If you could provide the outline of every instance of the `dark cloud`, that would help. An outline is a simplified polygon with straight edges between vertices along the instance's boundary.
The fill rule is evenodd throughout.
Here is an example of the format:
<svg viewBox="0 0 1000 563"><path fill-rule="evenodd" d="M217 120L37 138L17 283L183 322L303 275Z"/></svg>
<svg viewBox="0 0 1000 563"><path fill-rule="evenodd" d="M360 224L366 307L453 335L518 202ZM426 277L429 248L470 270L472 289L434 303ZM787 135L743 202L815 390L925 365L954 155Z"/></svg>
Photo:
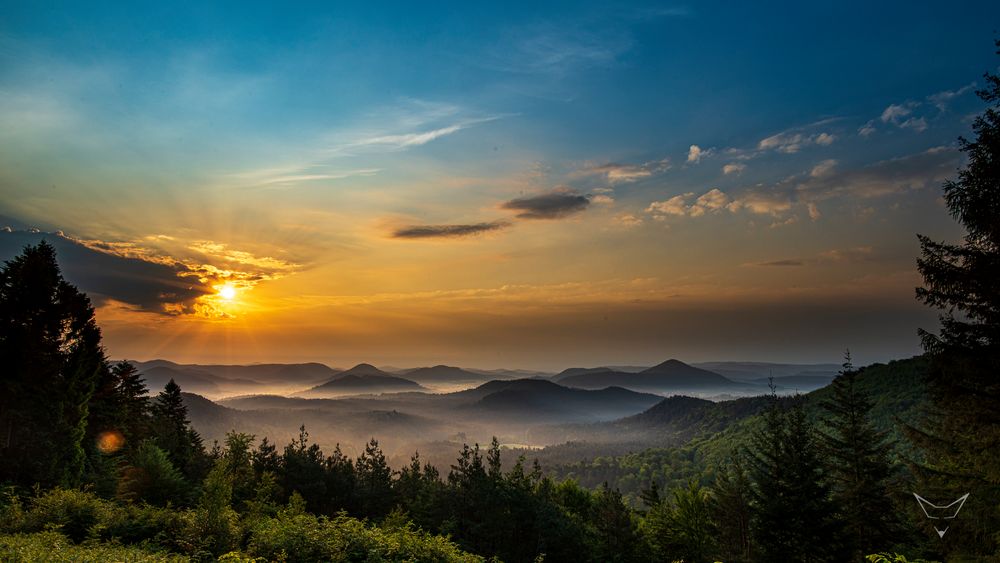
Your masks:
<svg viewBox="0 0 1000 563"><path fill-rule="evenodd" d="M526 219L559 219L585 210L591 203L588 197L568 189L558 189L544 194L514 199L504 203L501 207L508 210L518 211L516 217Z"/></svg>
<svg viewBox="0 0 1000 563"><path fill-rule="evenodd" d="M780 260L758 263L754 265L760 266L779 267L793 267L804 266L805 262L801 260L793 259L786 259L784 260Z"/></svg>
<svg viewBox="0 0 1000 563"><path fill-rule="evenodd" d="M196 298L204 295L214 293L213 289L198 279L198 274L182 263L153 262L139 258L122 256L92 248L62 234L31 231L2 230L0 234L0 259L8 260L19 254L25 246L34 245L45 239L56 248L59 264L65 278L90 296L97 306L110 299L127 303L148 311L158 312L175 311L190 311Z"/></svg>
<svg viewBox="0 0 1000 563"><path fill-rule="evenodd" d="M454 238L470 236L486 232L501 230L509 226L509 222L496 221L492 222L471 224L432 225L417 225L402 227L393 232L393 238L413 239L434 238Z"/></svg>

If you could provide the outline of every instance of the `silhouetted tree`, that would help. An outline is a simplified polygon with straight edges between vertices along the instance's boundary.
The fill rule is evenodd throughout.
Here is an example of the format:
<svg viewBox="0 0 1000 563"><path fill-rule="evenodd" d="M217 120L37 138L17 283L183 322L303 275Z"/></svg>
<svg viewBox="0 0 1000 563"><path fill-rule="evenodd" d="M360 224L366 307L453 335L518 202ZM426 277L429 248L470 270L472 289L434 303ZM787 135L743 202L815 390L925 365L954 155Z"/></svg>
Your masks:
<svg viewBox="0 0 1000 563"><path fill-rule="evenodd" d="M367 445L365 450L357 459L355 465L355 471L358 494L361 502L361 514L370 518L377 518L386 515L394 504L394 498L392 486L392 471L389 467L376 439L372 438Z"/></svg>
<svg viewBox="0 0 1000 563"><path fill-rule="evenodd" d="M995 535L1000 526L1000 465L997 453L1000 449L1000 218L1000 76L985 74L986 87L976 93L988 106L972 123L975 140L959 139L960 148L968 158L966 167L958 172L958 179L944 183L944 198L951 215L965 227L966 235L960 244L939 243L919 234L921 257L916 261L925 285L916 290L917 298L928 305L943 310L939 335L920 330L924 347L931 359L927 380L934 408L920 430L910 429L909 436L926 450L925 462L919 467L925 493L956 496L973 491L965 508L962 524L949 533L951 541L977 553L1000 553L1000 539Z"/></svg>
<svg viewBox="0 0 1000 563"><path fill-rule="evenodd" d="M45 241L26 247L23 252L0 268L0 356L4 364L0 376L0 480L26 485L40 482L43 486L79 484L84 469L85 453L82 444L86 430L88 407L98 375L105 364L100 331L95 322L93 309L87 296L63 279L57 262L55 249Z"/></svg>
<svg viewBox="0 0 1000 563"><path fill-rule="evenodd" d="M303 424L300 428L299 436L286 446L282 458L281 486L285 494L290 495L297 491L305 501L309 510L315 513L321 513L326 504L326 486L323 454L317 444L309 444L308 434Z"/></svg>
<svg viewBox="0 0 1000 563"><path fill-rule="evenodd" d="M764 413L761 427L752 434L746 456L752 483L753 514L752 531L755 558L761 562L784 561L821 561L838 562L846 559L842 549L836 508L831 499L829 487L824 483L821 472L820 454L813 429L800 402L786 411L772 394L772 404Z"/></svg>
<svg viewBox="0 0 1000 563"><path fill-rule="evenodd" d="M157 445L166 452L172 463L192 482L200 482L205 475L210 464L210 459L206 453L200 436L193 428L187 416L188 411L182 397L180 387L171 379L152 403L152 426Z"/></svg>
<svg viewBox="0 0 1000 563"><path fill-rule="evenodd" d="M828 475L832 479L834 501L843 512L846 546L858 561L867 554L888 550L899 538L898 517L889 491L888 482L891 472L887 433L876 430L870 418L871 400L857 385L858 372L853 368L848 352L842 370L831 385L832 397L819 405L826 414L825 428L820 430L819 435Z"/></svg>

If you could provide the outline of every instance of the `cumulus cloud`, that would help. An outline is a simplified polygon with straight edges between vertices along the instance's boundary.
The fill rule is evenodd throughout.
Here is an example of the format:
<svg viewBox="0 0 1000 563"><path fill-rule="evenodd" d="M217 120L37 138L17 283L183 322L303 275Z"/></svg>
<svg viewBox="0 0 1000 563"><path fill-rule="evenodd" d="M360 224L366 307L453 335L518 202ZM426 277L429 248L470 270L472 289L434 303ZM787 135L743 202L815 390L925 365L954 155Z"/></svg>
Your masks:
<svg viewBox="0 0 1000 563"><path fill-rule="evenodd" d="M812 221L816 221L820 219L822 215L817 205L813 202L807 202L807 208L809 216Z"/></svg>
<svg viewBox="0 0 1000 563"><path fill-rule="evenodd" d="M637 227L643 224L643 219L635 215L627 213L616 215L614 218L615 223L626 228L632 228Z"/></svg>
<svg viewBox="0 0 1000 563"><path fill-rule="evenodd" d="M874 133L876 129L874 125L874 120L870 120L858 129L858 134L863 137L867 137Z"/></svg>
<svg viewBox="0 0 1000 563"><path fill-rule="evenodd" d="M703 149L697 145L691 144L689 150L687 157L687 162L692 163L698 163L703 157L707 157L712 153L711 149Z"/></svg>
<svg viewBox="0 0 1000 563"><path fill-rule="evenodd" d="M506 228L511 224L501 221L470 224L415 225L407 226L395 230L392 234L392 238L409 239L446 238L460 238Z"/></svg>
<svg viewBox="0 0 1000 563"><path fill-rule="evenodd" d="M557 188L549 192L536 195L513 199L502 204L500 208L517 212L516 217L524 219L560 219L583 211L592 203L588 196L580 194L574 190L567 188Z"/></svg>
<svg viewBox="0 0 1000 563"><path fill-rule="evenodd" d="M730 163L723 166L722 170L724 175L739 174L743 172L746 168L746 165L742 163Z"/></svg>
<svg viewBox="0 0 1000 563"><path fill-rule="evenodd" d="M649 204L645 211L653 216L657 220L663 220L668 216L682 216L699 217L708 213L713 213L727 208L733 203L729 196L716 187L695 198L695 192L690 192L672 197L663 201L655 201Z"/></svg>

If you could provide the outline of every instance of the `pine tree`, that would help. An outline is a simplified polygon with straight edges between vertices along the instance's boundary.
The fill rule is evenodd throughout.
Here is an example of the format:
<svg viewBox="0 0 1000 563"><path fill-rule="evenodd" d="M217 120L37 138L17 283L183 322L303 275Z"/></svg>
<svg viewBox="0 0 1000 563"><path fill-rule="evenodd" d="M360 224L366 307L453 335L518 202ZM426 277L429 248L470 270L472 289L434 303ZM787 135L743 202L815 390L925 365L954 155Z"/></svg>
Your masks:
<svg viewBox="0 0 1000 563"><path fill-rule="evenodd" d="M836 508L831 499L829 487L824 483L821 472L820 454L812 428L801 402L786 410L772 394L772 403L763 416L763 426L753 433L746 455L752 484L753 516L751 527L756 560L765 562L844 561L845 557L841 547Z"/></svg>
<svg viewBox="0 0 1000 563"><path fill-rule="evenodd" d="M751 557L750 529L751 515L750 511L751 491L749 479L741 456L737 456L730 464L717 474L713 489L712 510L719 534L718 541L721 555L725 561L736 563L749 561Z"/></svg>
<svg viewBox="0 0 1000 563"><path fill-rule="evenodd" d="M114 379L122 417L122 431L126 439L126 444L137 444L143 439L150 436L151 430L151 420L149 392L142 375L134 365L127 361L121 361L112 366L111 371Z"/></svg>
<svg viewBox="0 0 1000 563"><path fill-rule="evenodd" d="M868 554L887 550L899 537L898 517L889 492L888 483L891 471L886 433L878 431L870 419L872 403L868 395L861 390L857 382L858 372L853 368L848 352L842 370L831 386L832 397L819 405L826 412L825 429L820 431L820 439L826 459L827 472L833 483L833 499L843 512L846 545L856 560Z"/></svg>
<svg viewBox="0 0 1000 563"><path fill-rule="evenodd" d="M355 471L357 482L357 489L360 500L362 514L367 517L374 518L385 516L393 506L394 502L392 486L392 471L389 467L376 439L372 438L367 445L365 450L358 458L355 465Z"/></svg>
<svg viewBox="0 0 1000 563"><path fill-rule="evenodd" d="M188 411L182 397L180 387L171 379L157 397L152 406L154 435L158 446L165 451L173 464L191 481L200 481L205 475L209 458L205 452L202 440L198 434L191 426L187 417Z"/></svg>
<svg viewBox="0 0 1000 563"><path fill-rule="evenodd" d="M595 554L597 560L607 562L625 562L638 560L641 542L638 527L630 509L625 504L620 491L613 489L605 482L597 494L593 508L592 518L597 534L597 542Z"/></svg>
<svg viewBox="0 0 1000 563"><path fill-rule="evenodd" d="M45 241L26 247L23 252L0 268L0 357L4 363L0 378L0 480L28 486L36 482L46 486L60 484L70 486L80 483L86 457L83 445L89 404L99 372L106 362L101 345L101 335L94 319L94 312L88 297L63 279L57 262L55 249Z"/></svg>
<svg viewBox="0 0 1000 563"><path fill-rule="evenodd" d="M972 491L959 526L954 526L946 541L974 553L1000 555L1000 511L1000 423L1000 235L1000 75L985 74L986 87L976 93L988 106L972 123L975 140L959 139L959 146L968 159L966 167L958 172L958 179L944 183L944 198L951 215L965 227L966 235L960 244L939 243L920 235L921 255L917 262L925 286L916 289L917 298L928 305L943 310L939 335L920 330L923 345L931 360L927 380L934 407L920 429L910 428L907 435L925 450L925 462L918 467L923 493L952 498Z"/></svg>

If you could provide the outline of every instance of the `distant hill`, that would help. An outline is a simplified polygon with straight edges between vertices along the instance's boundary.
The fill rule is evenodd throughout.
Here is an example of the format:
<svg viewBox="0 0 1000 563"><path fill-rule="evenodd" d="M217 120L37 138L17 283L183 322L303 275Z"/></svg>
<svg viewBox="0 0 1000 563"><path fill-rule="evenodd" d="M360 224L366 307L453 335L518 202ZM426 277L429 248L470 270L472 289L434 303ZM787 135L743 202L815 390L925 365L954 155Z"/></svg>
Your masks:
<svg viewBox="0 0 1000 563"><path fill-rule="evenodd" d="M574 367L576 368L568 368L552 377L552 381L559 382L567 378L579 375L598 373L606 373L615 371L608 367L582 368Z"/></svg>
<svg viewBox="0 0 1000 563"><path fill-rule="evenodd" d="M802 375L835 377L842 367L837 364L828 363L814 364L792 364L757 362L702 362L691 365L714 372L733 380L742 381L753 381L766 380L770 377L779 378Z"/></svg>
<svg viewBox="0 0 1000 563"><path fill-rule="evenodd" d="M803 392L809 392L826 386L830 384L836 376L836 374L824 375L815 375L803 374L780 377L774 377L773 382L777 389L793 389ZM759 378L751 381L762 386L767 386L772 382L772 378Z"/></svg>
<svg viewBox="0 0 1000 563"><path fill-rule="evenodd" d="M621 372L606 370L591 371L562 378L559 383L568 386L587 389L596 389L612 386L619 386L631 389L654 391L709 390L724 390L737 388L741 386L719 374L691 366L675 359L671 359L637 373Z"/></svg>
<svg viewBox="0 0 1000 563"><path fill-rule="evenodd" d="M185 391L216 397L226 395L267 392L290 392L328 380L340 372L325 365L316 363L294 364L262 364L240 365L196 364L180 364L167 360L158 359L144 362L130 361L144 375L151 393L156 394L171 378Z"/></svg>
<svg viewBox="0 0 1000 563"><path fill-rule="evenodd" d="M407 370L398 373L398 375L419 383L444 383L467 382L482 381L487 377L483 374L469 371L457 367L442 365L438 365L431 367L424 367Z"/></svg>
<svg viewBox="0 0 1000 563"><path fill-rule="evenodd" d="M576 420L606 420L639 412L661 400L659 396L632 391L618 387L611 387L598 390L572 389L544 379L521 379L510 381L492 381L474 389L457 393L476 400L466 408L488 414L536 420L557 419L565 421Z"/></svg>
<svg viewBox="0 0 1000 563"><path fill-rule="evenodd" d="M387 373L370 364L362 363L338 374L325 383L313 387L297 395L315 397L354 394L383 393L426 390L423 386L411 380Z"/></svg>

